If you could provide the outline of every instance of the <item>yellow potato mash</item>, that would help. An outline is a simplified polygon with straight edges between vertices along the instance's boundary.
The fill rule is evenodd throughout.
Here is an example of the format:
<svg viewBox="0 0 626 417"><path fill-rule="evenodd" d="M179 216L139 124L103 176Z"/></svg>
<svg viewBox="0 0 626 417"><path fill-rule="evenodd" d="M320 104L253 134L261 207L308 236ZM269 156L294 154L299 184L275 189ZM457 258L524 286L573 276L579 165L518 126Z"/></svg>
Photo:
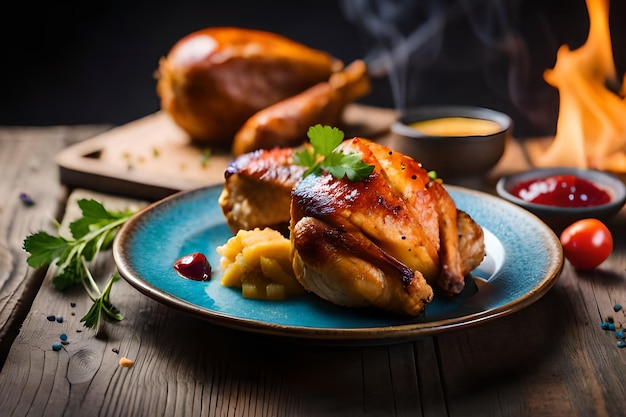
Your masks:
<svg viewBox="0 0 626 417"><path fill-rule="evenodd" d="M278 231L268 228L256 228L252 230L241 230L224 244L215 248L221 256L220 265L224 270L224 275L220 284L231 287L240 287L244 298L271 300L282 300L303 294L304 290L295 277L291 263L291 245L290 240L281 235Z"/></svg>

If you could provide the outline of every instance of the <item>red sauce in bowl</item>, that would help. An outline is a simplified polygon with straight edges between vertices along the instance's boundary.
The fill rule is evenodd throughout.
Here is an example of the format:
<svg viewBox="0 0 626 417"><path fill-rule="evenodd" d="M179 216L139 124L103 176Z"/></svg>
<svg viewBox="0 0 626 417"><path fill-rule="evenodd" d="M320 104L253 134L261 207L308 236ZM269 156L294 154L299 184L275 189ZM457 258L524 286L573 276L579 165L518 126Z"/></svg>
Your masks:
<svg viewBox="0 0 626 417"><path fill-rule="evenodd" d="M574 175L556 175L543 178L535 179L524 181L516 185L512 190L512 194L521 199L532 203L546 205L564 207L587 207L601 205L610 202L611 198L610 194L605 191L592 182Z"/></svg>

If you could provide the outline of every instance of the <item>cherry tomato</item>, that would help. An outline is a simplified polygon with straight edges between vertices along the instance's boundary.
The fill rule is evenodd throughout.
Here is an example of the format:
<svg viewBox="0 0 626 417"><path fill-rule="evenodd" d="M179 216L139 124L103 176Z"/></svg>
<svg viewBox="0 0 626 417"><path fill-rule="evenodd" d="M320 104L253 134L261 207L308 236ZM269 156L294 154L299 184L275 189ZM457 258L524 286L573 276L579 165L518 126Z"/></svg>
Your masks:
<svg viewBox="0 0 626 417"><path fill-rule="evenodd" d="M610 230L600 221L596 219L590 218L577 221L564 229L560 236L560 239L566 259L577 269L586 270L592 269L598 266L608 258L612 251L613 247L613 239Z"/></svg>

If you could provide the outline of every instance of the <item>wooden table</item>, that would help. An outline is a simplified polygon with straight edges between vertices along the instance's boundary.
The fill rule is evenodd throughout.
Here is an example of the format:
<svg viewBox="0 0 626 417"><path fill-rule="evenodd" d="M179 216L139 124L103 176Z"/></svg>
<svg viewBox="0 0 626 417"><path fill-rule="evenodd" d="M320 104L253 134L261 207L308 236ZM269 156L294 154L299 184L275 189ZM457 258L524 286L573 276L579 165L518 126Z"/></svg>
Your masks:
<svg viewBox="0 0 626 417"><path fill-rule="evenodd" d="M90 305L82 287L61 292L52 288L50 271L30 269L26 263L27 253L21 248L25 236L41 229L54 233L53 220L73 217L74 199L89 196L119 205L139 204L143 201L86 190L72 190L61 184L54 154L107 129L106 125L44 128L0 127L0 352L0 415L5 416L414 416L614 416L626 414L626 349L617 348L615 335L600 328L601 321L612 315L619 326L626 318L623 311L613 312L615 303L626 303L626 211L608 224L614 233L615 249L610 258L594 272L578 272L567 263L555 286L542 299L519 312L470 328L391 345L341 347L293 342L221 328L167 307L140 293L123 280L115 284L111 297L127 318L119 323L106 323L105 333L99 337L78 322ZM499 166L482 181L469 184L493 193L493 178L506 171L524 169L523 143L513 142ZM95 276L108 277L114 269L112 257L104 255L94 267ZM50 347L66 332L69 342L58 352ZM36 201L31 207L23 204L19 197L25 191ZM117 363L124 356L134 360L134 367L124 368ZM47 315L63 316L63 323L47 321Z"/></svg>

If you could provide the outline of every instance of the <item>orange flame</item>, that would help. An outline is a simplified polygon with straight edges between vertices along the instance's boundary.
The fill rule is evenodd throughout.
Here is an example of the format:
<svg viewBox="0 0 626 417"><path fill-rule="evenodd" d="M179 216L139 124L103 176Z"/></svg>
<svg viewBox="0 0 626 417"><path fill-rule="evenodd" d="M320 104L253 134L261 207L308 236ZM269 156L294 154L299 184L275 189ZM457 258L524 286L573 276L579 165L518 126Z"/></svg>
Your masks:
<svg viewBox="0 0 626 417"><path fill-rule="evenodd" d="M621 85L621 90L617 93L607 87L615 87L619 85L614 64L609 26L609 0L587 0L587 8L590 19L590 28L587 42L581 47L573 52L565 44L558 49L555 67L551 70L545 70L544 77L546 82L559 90L559 110L555 137L545 153L537 159L536 166L569 166L604 170L622 173L626 171L626 101L624 100L626 76Z"/></svg>

